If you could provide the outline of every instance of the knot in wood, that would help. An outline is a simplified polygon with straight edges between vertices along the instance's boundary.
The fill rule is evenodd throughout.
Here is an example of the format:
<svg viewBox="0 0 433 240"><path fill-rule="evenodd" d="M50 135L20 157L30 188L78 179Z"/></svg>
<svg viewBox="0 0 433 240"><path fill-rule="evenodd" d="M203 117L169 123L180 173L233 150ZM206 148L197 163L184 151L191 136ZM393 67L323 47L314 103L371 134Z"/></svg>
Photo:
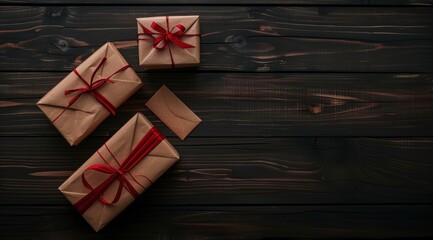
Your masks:
<svg viewBox="0 0 433 240"><path fill-rule="evenodd" d="M55 44L57 48L64 52L66 52L69 48L69 44L66 40L62 39L59 39L56 44Z"/></svg>
<svg viewBox="0 0 433 240"><path fill-rule="evenodd" d="M233 39L233 43L234 47L238 48L242 48L246 46L247 44L247 42L245 38L241 36L234 36Z"/></svg>
<svg viewBox="0 0 433 240"><path fill-rule="evenodd" d="M53 18L57 18L57 19L64 16L66 12L66 8L64 7L47 7L45 11L46 11L45 15L48 17Z"/></svg>

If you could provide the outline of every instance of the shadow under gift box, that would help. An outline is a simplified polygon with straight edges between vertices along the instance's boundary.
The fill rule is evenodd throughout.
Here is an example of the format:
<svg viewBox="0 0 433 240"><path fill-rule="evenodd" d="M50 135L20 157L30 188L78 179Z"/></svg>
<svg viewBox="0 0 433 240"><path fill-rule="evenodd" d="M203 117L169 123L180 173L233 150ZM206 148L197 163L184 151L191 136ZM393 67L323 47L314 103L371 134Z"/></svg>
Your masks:
<svg viewBox="0 0 433 240"><path fill-rule="evenodd" d="M156 130L146 117L138 113L121 128L94 154L76 171L58 188L69 201L73 204L95 231L98 231L104 227L130 204L137 198L128 190L126 182L139 194L143 192L165 172L179 160L179 154L169 142L162 135L162 140L134 166L129 171L121 173L115 173L125 165L125 159L128 159L135 151L152 130ZM116 179L91 203L87 209L81 209L76 205L92 192L90 189L96 189L114 174ZM117 202L108 205L99 199L102 198L110 202L114 200L119 191L121 189L120 196ZM96 168L95 167L111 169L113 173L106 173L88 169ZM124 176L123 186L121 176Z"/></svg>
<svg viewBox="0 0 433 240"><path fill-rule="evenodd" d="M104 106L104 101L98 100L95 95L101 96L116 109L143 85L141 80L112 43L106 43L69 74L44 96L37 104L51 122L71 145L77 145L86 137L103 121L111 114L108 107ZM103 84L97 87L98 81ZM93 88L90 92L89 85ZM72 105L71 101L76 98Z"/></svg>

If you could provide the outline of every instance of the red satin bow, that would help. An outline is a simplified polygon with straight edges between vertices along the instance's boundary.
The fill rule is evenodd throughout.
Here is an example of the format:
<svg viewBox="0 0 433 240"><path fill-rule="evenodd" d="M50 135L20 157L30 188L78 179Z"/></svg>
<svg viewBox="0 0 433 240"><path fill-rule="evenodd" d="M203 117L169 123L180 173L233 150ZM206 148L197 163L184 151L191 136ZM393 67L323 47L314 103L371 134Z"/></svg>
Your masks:
<svg viewBox="0 0 433 240"><path fill-rule="evenodd" d="M120 164L119 168L112 167L102 156L98 151L99 154L106 164L95 164L87 168L82 175L82 180L83 184L90 192L74 204L74 207L82 214L87 211L90 206L97 200L108 205L118 202L121 196L124 186L128 192L136 199L139 195L139 194L134 188L125 175L127 173L161 142L165 137L153 126L134 148L125 160ZM95 188L90 185L85 177L85 173L89 171L95 171L107 174L109 175L107 179ZM113 200L109 201L101 197L101 196L105 191L116 179L119 181L119 186ZM114 159L114 156L106 145L105 145L113 157ZM151 183L153 182L145 176L143 176ZM140 186L144 187L134 179Z"/></svg>
<svg viewBox="0 0 433 240"><path fill-rule="evenodd" d="M163 49L167 47L169 48L170 57L172 62L174 68L174 62L170 45L169 43L173 43L183 49L190 48L195 48L195 46L191 45L180 40L181 37L188 36L200 36L200 34L185 34L186 28L182 24L178 24L170 30L169 23L169 18L170 17L166 16L166 29L161 26L155 22L152 22L151 27L157 32L153 32L139 23L144 33L140 33L137 35L150 35L153 40L153 48L158 49ZM150 40L148 39L142 39L138 38L138 40ZM157 37L153 37L153 35L160 35Z"/></svg>
<svg viewBox="0 0 433 240"><path fill-rule="evenodd" d="M82 94L86 93L90 93L113 115L115 115L115 111L116 109L114 105L100 93L96 90L101 87L107 82L114 83L110 78L119 73L125 70L130 67L130 65L126 65L119 69L109 76L94 81L95 76L98 71L103 65L106 61L108 59L104 57L93 72L90 80L90 84L80 75L76 69L72 70L82 81L86 86L86 87L67 90L63 94L67 95L71 94L75 92L80 92L68 101L68 106L50 123L53 123L76 101L80 98Z"/></svg>
<svg viewBox="0 0 433 240"><path fill-rule="evenodd" d="M155 38L153 43L153 47L158 49L162 49L168 46L168 42L171 42L184 49L187 48L194 48L194 46L186 43L180 40L179 38L183 36L192 36L184 33L186 29L182 24L178 24L169 31L168 31L161 26L154 22L151 25L152 28L157 31L156 33L149 30L143 26L142 27L144 32L148 34L151 34L162 35L156 38ZM175 29L178 29L178 31L174 32ZM160 45L161 41L164 44ZM168 24L167 27L168 29Z"/></svg>

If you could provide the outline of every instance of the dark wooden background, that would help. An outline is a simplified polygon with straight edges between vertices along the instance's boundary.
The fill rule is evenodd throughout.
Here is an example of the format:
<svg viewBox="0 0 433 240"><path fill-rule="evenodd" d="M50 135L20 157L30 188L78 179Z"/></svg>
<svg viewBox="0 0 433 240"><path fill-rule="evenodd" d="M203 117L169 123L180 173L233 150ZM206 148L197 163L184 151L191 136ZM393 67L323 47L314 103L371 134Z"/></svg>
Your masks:
<svg viewBox="0 0 433 240"><path fill-rule="evenodd" d="M264 5L254 0L111 0L59 0L39 1L1 0L0 8L0 239L176 239L381 238L432 238L433 232L433 0L358 0L267 0ZM172 141L183 159L167 173L103 231L95 234L56 188L137 111L144 113ZM144 81L144 87L121 107L117 115L108 119L89 137L77 147L70 147L36 107L37 100L106 41L114 41ZM136 17L197 14L201 15L202 43L202 63L198 69L182 69L146 72L139 68L136 44ZM145 107L144 103L162 84L166 84L204 120L188 139L182 142Z"/></svg>

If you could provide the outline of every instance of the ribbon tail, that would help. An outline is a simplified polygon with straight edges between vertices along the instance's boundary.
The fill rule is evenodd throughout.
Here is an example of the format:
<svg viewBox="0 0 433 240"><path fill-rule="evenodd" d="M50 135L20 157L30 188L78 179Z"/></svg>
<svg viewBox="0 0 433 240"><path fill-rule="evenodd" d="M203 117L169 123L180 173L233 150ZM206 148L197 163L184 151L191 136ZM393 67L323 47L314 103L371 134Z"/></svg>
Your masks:
<svg viewBox="0 0 433 240"><path fill-rule="evenodd" d="M70 99L68 103L70 105L68 107L72 105L75 101L77 101L82 94L82 92L80 93L72 98L73 99Z"/></svg>
<svg viewBox="0 0 433 240"><path fill-rule="evenodd" d="M170 41L182 48L184 49L189 48L195 48L195 46L188 44L182 41L178 38L173 36L169 36Z"/></svg>
<svg viewBox="0 0 433 240"><path fill-rule="evenodd" d="M158 32L158 33L163 34L167 33L167 30L165 29L160 25L155 22L152 22L151 27Z"/></svg>
<svg viewBox="0 0 433 240"><path fill-rule="evenodd" d="M153 43L153 48L158 49L162 49L166 47L167 47L167 42L165 40L165 36L160 36L162 37L155 38L154 42ZM159 46L162 41L163 43L163 45L161 46Z"/></svg>
<svg viewBox="0 0 433 240"><path fill-rule="evenodd" d="M107 200L103 198L99 198L99 200L103 203L107 205L113 204L118 202L122 193L124 182L124 176L119 176L119 186L117 190L116 194L113 200L110 202Z"/></svg>

